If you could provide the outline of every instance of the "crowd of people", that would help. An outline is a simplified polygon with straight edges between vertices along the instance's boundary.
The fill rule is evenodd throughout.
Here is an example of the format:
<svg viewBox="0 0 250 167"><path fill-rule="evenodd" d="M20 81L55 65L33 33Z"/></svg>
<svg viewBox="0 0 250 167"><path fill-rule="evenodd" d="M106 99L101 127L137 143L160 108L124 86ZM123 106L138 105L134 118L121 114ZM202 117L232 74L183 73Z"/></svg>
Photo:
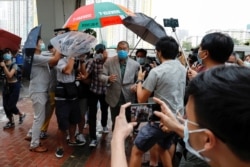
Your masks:
<svg viewBox="0 0 250 167"><path fill-rule="evenodd" d="M171 147L168 155L161 154L157 156L164 166L245 166L250 166L249 151L249 137L246 126L249 127L250 112L249 114L250 105L246 103L249 99L250 80L249 76L250 72L249 68L245 64L246 60L241 64L229 65L225 64L233 54L233 49L234 45L232 39L227 35L220 33L211 33L204 36L199 46L195 51L198 64L190 58L188 62L193 61L189 66L186 73L187 79L183 100L185 109L183 114L181 110L173 109L172 105L169 101L165 101L167 96L156 96L152 99L161 106L162 109L153 113L160 118L160 122L157 127L161 129L161 133L177 135L179 139L171 141L173 142L175 154L171 154ZM111 142L111 166L128 166L128 163L125 155L124 144L125 140L133 130L136 123L132 123L127 121L124 116L127 107L131 104L126 102L121 108L119 116L117 118ZM136 151L132 151L129 166L139 166L134 160L137 157L142 155L136 147ZM138 91L149 91L147 83L148 77L142 84L138 85ZM181 159L177 164L173 161L181 150ZM156 45L157 53L161 55L165 52L157 49L157 45L164 39L160 39ZM155 78L153 85L158 85L163 79ZM150 159L150 166L157 166L155 159ZM140 130L139 134L147 134L152 132ZM164 152L164 148L159 141L160 150ZM150 128L155 127L155 123L149 123ZM174 85L180 85L182 82L177 81ZM153 141L158 138L155 132ZM141 76L139 71L138 79L142 80ZM137 136L135 140L135 148L137 145ZM182 150L177 148L182 146ZM142 160L137 158L137 162ZM140 140L148 139L145 137ZM165 64L163 62L159 67ZM163 134L160 139L164 138ZM168 48L166 44L164 48ZM166 55L170 56L170 52ZM171 59L166 60L171 62ZM237 135L234 134L237 130ZM147 143L147 146L151 144Z"/></svg>
<svg viewBox="0 0 250 167"><path fill-rule="evenodd" d="M155 52L156 56L154 61L147 58L147 50L138 48L135 59L129 56L129 43L125 41L119 41L116 49L117 55L109 57L104 44L98 44L78 56L66 55L57 50L53 45L49 44L48 48L50 55L43 55L42 52L46 47L40 35L37 40L32 66L29 89L34 111L34 121L24 140L30 141L29 150L40 153L48 150L39 140L48 137L47 133L51 116L55 113L58 125L57 136L57 145L55 149L56 157L61 158L64 154L64 141L70 146L84 146L87 142L86 137L83 132L84 124L88 121L89 127L89 147L95 147L99 144L96 134L97 122L97 112L99 107L101 114L101 125L103 134L112 132L111 149L111 167L124 166L137 167L142 165L142 158L145 152L150 152L149 166L164 166L168 167L175 166L246 166L250 166L249 150L250 146L248 142L250 140L247 130L250 118L249 92L250 88L250 56L246 55L243 60L233 51L234 45L232 38L225 34L216 32L204 36L199 46L193 50L186 60L185 55L179 50L179 44L173 37L167 36L160 39L155 45ZM20 83L15 76L17 65L11 66L11 51L6 50L3 54L3 60L0 64L6 76L3 92L3 104L6 115L9 120L3 129L7 129L15 127L13 114L19 115L19 121L21 125L26 115L16 108L20 90ZM131 117L131 110L127 109L132 103L158 103L161 108L153 113L159 120L149 119L147 123L138 129L139 121ZM134 137L130 158L127 160L125 152L125 144L126 140L134 130L138 130ZM112 127L107 126L109 110L111 115Z"/></svg>

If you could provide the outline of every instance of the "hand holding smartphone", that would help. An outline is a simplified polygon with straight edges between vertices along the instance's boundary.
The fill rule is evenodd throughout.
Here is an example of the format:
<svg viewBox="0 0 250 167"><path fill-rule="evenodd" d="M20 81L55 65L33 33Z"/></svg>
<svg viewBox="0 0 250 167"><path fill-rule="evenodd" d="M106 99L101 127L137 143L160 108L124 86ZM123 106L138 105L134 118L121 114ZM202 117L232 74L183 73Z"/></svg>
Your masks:
<svg viewBox="0 0 250 167"><path fill-rule="evenodd" d="M130 110L129 111L131 115L131 119L136 121L139 122L158 121L161 119L159 118L152 113L155 111L161 111L160 105L156 103L132 103L128 110Z"/></svg>

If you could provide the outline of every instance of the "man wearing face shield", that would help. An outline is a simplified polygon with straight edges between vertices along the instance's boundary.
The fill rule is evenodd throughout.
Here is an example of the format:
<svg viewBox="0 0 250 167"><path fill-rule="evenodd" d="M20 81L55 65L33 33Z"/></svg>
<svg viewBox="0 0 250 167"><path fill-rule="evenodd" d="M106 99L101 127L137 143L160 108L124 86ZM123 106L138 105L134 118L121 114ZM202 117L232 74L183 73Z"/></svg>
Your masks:
<svg viewBox="0 0 250 167"><path fill-rule="evenodd" d="M99 77L104 83L108 85L105 99L108 104L109 104L111 112L111 117L113 125L112 126L112 131L114 126L115 121L115 117L119 114L120 106L125 103L128 102L135 102L135 91L132 89L137 79L137 74L140 64L132 59L133 58L128 57L129 47L129 45L127 41L120 41L117 46L117 56L109 57L105 62L103 65L103 69ZM130 122L130 113L127 112L126 115L127 118Z"/></svg>

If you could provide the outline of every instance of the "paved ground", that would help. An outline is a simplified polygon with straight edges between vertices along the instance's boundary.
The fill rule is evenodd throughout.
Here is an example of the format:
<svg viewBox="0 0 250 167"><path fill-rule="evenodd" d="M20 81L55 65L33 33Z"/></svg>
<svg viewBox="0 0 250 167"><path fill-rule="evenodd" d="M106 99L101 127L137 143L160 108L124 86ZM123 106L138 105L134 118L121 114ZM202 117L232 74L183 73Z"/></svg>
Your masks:
<svg viewBox="0 0 250 167"><path fill-rule="evenodd" d="M107 135L102 135L101 131L100 116L100 112L98 112L97 129L97 134L99 141L98 146L94 149L90 149L88 146L89 142L88 133L88 128L86 128L84 133L87 139L87 145L79 147L74 147L68 146L65 141L64 149L65 149L64 157L59 159L55 157L56 143L56 133L57 127L56 118L54 114L52 118L49 127L48 132L49 136L46 140L41 140L42 144L48 148L48 152L44 153L35 153L29 151L29 141L23 140L32 124L33 118L33 112L32 103L28 95L28 82L24 81L23 84L20 95L20 99L17 105L19 109L27 115L22 125L19 125L18 122L19 117L15 115L15 125L16 125L14 129L4 130L2 128L7 122L4 112L2 108L2 96L0 96L0 153L0 167L67 167L110 167L111 154L110 147L111 132ZM130 155L130 151L132 144L131 140L127 145L127 157L131 156ZM145 154L144 161L148 160L148 154ZM108 126L111 127L110 114L109 115L109 121Z"/></svg>
<svg viewBox="0 0 250 167"><path fill-rule="evenodd" d="M43 145L50 149L45 153L35 153L29 151L29 141L23 140L32 124L33 118L33 112L32 103L28 96L28 82L24 82L24 84L20 95L20 99L18 103L18 108L22 111L26 113L26 117L23 124L21 125L18 124L18 116L15 116L15 128L8 130L3 130L2 128L7 121L4 112L2 108L2 98L0 95L0 135L0 148L1 146L0 155L0 166L3 167L41 167L55 167L59 166L68 167L75 167L86 166L93 167L97 166L102 167L110 167L110 143L111 131L107 136L103 136L100 132L98 133L99 139L99 143L97 149L90 149L88 146L88 142L85 146L77 147L70 147L65 142L65 154L63 158L59 159L55 157L56 141L55 142L57 125L55 115L53 115L49 128L48 132L49 138L41 141ZM85 129L85 134L89 143L88 134L88 129ZM99 121L96 123L100 124ZM100 131L100 125L99 128Z"/></svg>

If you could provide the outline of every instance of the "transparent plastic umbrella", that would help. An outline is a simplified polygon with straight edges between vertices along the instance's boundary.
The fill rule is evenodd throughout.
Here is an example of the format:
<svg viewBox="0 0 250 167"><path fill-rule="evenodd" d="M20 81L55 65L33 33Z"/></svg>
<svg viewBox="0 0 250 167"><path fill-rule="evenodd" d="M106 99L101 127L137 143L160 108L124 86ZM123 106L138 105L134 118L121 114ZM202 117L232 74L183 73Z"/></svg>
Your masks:
<svg viewBox="0 0 250 167"><path fill-rule="evenodd" d="M51 43L54 47L57 50L62 54L65 56L77 57L92 50L92 48L94 48L97 42L96 38L93 36L83 32L73 31L71 31L66 33L58 35L50 40Z"/></svg>

